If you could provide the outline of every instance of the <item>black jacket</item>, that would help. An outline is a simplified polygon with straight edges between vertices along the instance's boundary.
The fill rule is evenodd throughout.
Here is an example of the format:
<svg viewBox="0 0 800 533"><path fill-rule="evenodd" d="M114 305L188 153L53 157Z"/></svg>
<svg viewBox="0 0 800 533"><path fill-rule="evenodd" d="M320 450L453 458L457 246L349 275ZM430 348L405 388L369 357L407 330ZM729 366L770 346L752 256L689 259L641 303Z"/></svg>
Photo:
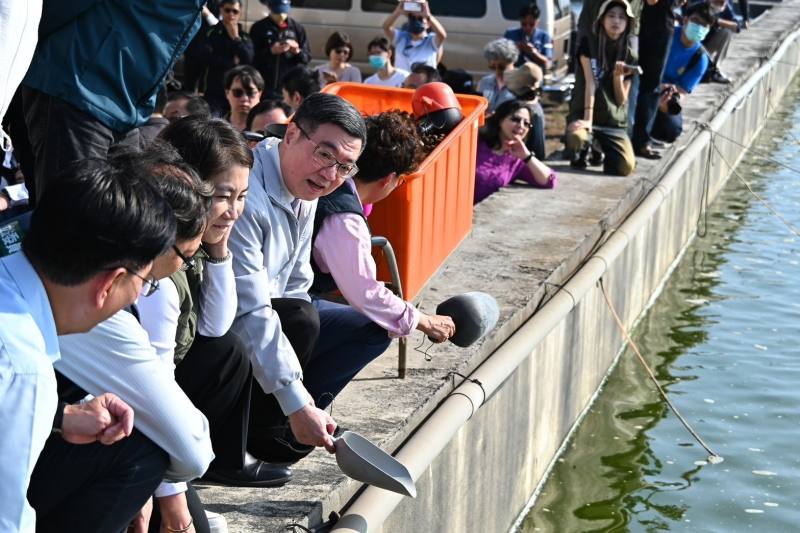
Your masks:
<svg viewBox="0 0 800 533"><path fill-rule="evenodd" d="M283 75L286 71L295 66L308 64L311 58L310 50L305 30L301 24L289 17L281 28L275 23L271 17L267 17L252 25L250 32L255 52L253 64L259 71L265 80L265 93L264 98L281 98L280 82ZM275 55L271 53L271 47L275 42L290 38L296 40L300 47L300 53Z"/></svg>
<svg viewBox="0 0 800 533"><path fill-rule="evenodd" d="M224 99L224 74L230 69L239 65L252 64L254 52L253 41L240 23L239 27L239 40L232 40L221 21L208 31L205 44L207 55L206 60L207 66L205 75L200 84L207 98Z"/></svg>

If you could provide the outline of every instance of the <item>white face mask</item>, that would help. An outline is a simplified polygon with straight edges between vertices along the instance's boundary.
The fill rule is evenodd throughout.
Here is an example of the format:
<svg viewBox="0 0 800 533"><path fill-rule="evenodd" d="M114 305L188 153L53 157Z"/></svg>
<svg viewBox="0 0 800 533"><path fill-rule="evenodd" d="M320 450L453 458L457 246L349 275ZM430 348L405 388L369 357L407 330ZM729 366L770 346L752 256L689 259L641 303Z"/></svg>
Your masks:
<svg viewBox="0 0 800 533"><path fill-rule="evenodd" d="M725 2L721 5L716 4L712 2L709 6L712 14L717 15L723 11L725 6Z"/></svg>

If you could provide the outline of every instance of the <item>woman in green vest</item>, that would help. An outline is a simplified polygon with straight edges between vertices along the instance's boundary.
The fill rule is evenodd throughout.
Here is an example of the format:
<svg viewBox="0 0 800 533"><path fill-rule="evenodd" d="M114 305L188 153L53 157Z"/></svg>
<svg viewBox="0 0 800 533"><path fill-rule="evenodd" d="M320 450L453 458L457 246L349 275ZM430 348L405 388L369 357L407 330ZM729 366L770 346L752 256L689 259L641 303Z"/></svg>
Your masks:
<svg viewBox="0 0 800 533"><path fill-rule="evenodd" d="M185 161L195 169L202 180L214 186L211 211L203 233L199 250L192 258L178 253L183 268L161 283L161 290L149 297L138 299L141 321L160 357L168 364L175 364L175 379L187 395L209 420L212 442L216 457L203 479L238 486L279 486L290 480L292 474L287 468L263 462L246 453L252 374L248 354L236 335L229 331L238 307L231 256L227 244L232 226L242 212L248 188L248 176L253 163L252 153L243 137L227 121L190 116L171 123L158 137L173 146Z"/></svg>
<svg viewBox="0 0 800 533"><path fill-rule="evenodd" d="M634 22L633 12L627 0L606 0L600 7L592 35L584 35L578 46L578 52L580 68L576 69L576 79L573 98L571 102L565 141L572 168L585 168L589 165L602 163L604 173L625 176L633 172L636 163L631 142L627 134L628 95L635 68L636 56L629 43L629 34Z"/></svg>

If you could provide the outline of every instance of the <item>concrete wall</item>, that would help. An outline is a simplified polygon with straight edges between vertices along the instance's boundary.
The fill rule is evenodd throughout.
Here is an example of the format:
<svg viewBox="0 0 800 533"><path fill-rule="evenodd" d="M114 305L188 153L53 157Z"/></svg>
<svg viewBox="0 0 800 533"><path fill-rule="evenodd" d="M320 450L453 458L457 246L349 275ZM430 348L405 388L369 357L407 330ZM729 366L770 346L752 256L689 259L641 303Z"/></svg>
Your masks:
<svg viewBox="0 0 800 533"><path fill-rule="evenodd" d="M522 511L568 434L604 380L623 344L598 287L584 295L572 312L536 346L531 346L531 355L458 433L417 482L419 495L416 500L404 499L383 525L385 532L496 532L509 530L515 516ZM686 166L679 183L671 189L660 207L631 239L628 245L602 277L615 306L629 326L641 315L693 234L703 204L702 197L706 176L706 160L710 144L706 144L699 156L674 160L672 167ZM772 70L757 83L750 94L729 117L719 132L747 145L759 131L770 110L767 99L777 102L800 64L800 40L795 40ZM708 172L711 199L724 184L730 172L716 155ZM742 156L742 149L729 142L717 140L724 155L732 163ZM790 33L785 28L777 39L777 44ZM750 60L751 74L758 66L751 56ZM650 194L664 194L658 187Z"/></svg>

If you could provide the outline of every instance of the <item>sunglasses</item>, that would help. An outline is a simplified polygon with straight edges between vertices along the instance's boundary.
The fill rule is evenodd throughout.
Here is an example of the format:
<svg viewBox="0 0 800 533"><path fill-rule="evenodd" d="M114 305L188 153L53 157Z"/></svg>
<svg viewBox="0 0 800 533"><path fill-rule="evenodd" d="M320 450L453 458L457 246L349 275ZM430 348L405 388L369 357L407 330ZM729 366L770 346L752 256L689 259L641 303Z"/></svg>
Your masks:
<svg viewBox="0 0 800 533"><path fill-rule="evenodd" d="M516 124L519 124L526 128L530 128L532 123L528 120L522 117L516 116L511 116L507 118L512 122Z"/></svg>
<svg viewBox="0 0 800 533"><path fill-rule="evenodd" d="M337 48L333 51L338 54L342 54L344 53L348 54L350 53L350 49L348 48Z"/></svg>
<svg viewBox="0 0 800 533"><path fill-rule="evenodd" d="M233 8L225 8L222 10L226 13L231 14L239 14L240 12L240 10Z"/></svg>
<svg viewBox="0 0 800 533"><path fill-rule="evenodd" d="M249 98L253 98L257 95L258 91L250 89L251 90L247 90L240 88L231 89L231 94L236 98L240 98L245 95Z"/></svg>

